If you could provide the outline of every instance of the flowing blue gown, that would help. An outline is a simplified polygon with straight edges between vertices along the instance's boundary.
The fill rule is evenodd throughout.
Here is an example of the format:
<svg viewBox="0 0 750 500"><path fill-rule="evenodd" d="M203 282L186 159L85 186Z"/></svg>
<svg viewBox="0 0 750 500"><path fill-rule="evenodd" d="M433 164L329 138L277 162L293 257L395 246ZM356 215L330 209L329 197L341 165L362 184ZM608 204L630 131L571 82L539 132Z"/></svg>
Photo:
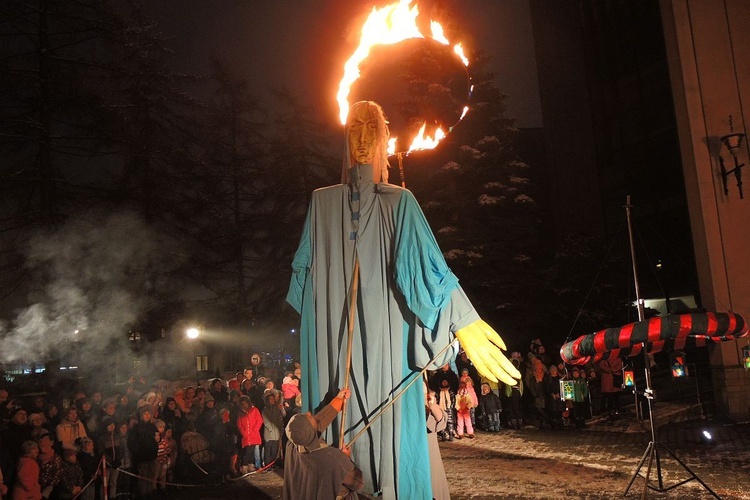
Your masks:
<svg viewBox="0 0 750 500"><path fill-rule="evenodd" d="M356 257L360 263L358 296L354 329L350 386L353 395L348 403L345 426L345 442L350 439L442 350L455 339L454 332L480 319L445 261L429 226L411 191L393 185L373 182L371 165L356 165L350 170L349 183L318 189L313 193L300 243L292 264L293 272L287 300L301 315L301 350L303 411L315 411L327 396L334 396L344 384L347 346L348 294ZM415 383L352 445L352 459L364 473L366 493L381 492L384 498L411 500L432 499L423 388L421 383ZM337 420L328 430L326 439L337 446L340 424ZM451 348L432 363L434 369L448 362L457 353Z"/></svg>

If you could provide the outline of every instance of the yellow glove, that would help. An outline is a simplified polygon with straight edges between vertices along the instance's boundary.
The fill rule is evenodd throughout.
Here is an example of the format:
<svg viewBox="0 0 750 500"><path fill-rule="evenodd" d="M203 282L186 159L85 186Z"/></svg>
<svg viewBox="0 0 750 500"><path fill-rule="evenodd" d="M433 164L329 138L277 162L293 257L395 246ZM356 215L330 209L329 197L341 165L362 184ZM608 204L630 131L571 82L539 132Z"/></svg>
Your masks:
<svg viewBox="0 0 750 500"><path fill-rule="evenodd" d="M521 374L500 350L507 350L504 342L495 330L483 320L478 320L459 330L455 334L467 355L477 370L479 374L495 382L501 381L509 385L516 385L516 379L521 379Z"/></svg>

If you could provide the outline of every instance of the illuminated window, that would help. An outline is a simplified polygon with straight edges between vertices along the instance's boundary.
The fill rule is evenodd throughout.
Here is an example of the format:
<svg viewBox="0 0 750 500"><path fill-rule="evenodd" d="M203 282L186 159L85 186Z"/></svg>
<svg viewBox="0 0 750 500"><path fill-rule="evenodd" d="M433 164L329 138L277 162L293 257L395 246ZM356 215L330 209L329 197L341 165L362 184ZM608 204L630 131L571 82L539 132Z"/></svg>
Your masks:
<svg viewBox="0 0 750 500"><path fill-rule="evenodd" d="M197 371L209 371L208 355L199 355L197 356L196 357L196 367Z"/></svg>

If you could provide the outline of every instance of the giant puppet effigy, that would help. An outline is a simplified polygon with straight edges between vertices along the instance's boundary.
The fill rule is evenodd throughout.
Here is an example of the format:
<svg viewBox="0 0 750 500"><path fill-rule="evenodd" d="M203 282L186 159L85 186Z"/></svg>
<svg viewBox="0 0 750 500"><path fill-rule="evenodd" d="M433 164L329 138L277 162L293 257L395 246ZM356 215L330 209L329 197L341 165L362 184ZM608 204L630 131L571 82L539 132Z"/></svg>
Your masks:
<svg viewBox="0 0 750 500"><path fill-rule="evenodd" d="M432 499L426 429L425 400L421 384L410 384L424 367L435 369L451 360L457 351L445 348L458 340L482 376L512 384L521 376L501 351L506 348L498 333L482 321L446 263L420 207L410 191L387 183L388 165L386 148L389 132L382 108L372 101L360 101L351 107L346 123L345 183L316 190L313 194L297 252L292 262L293 272L287 300L301 315L301 348L303 411L314 411L346 385L352 392L342 427L345 439L370 425L351 448L351 458L364 473L366 492L407 500ZM328 441L340 441L339 425L329 430Z"/></svg>

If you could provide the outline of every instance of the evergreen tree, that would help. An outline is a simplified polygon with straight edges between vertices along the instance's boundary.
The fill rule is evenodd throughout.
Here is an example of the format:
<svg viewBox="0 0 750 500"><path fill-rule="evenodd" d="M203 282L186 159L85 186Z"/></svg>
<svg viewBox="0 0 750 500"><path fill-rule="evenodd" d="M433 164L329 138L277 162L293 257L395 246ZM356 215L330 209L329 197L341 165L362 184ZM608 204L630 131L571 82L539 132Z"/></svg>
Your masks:
<svg viewBox="0 0 750 500"><path fill-rule="evenodd" d="M482 316L508 338L527 338L530 333L542 327L536 309L544 307L537 291L540 285L537 269L542 255L539 240L539 219L528 165L519 158L513 147L513 140L517 132L510 119L505 116L505 97L495 86L492 74L482 71L487 59L476 54L470 67L473 89L469 112L436 150L413 154L405 158L408 187L414 191L434 231L448 263ZM413 81L423 74L415 64L407 77Z"/></svg>

